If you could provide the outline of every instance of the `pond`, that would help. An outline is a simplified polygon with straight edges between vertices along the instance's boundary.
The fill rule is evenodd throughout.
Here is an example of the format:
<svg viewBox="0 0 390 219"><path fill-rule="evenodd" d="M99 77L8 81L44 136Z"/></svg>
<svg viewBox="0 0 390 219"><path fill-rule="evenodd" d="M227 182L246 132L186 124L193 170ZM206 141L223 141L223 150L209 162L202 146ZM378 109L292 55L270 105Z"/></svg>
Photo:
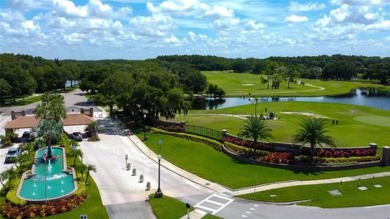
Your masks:
<svg viewBox="0 0 390 219"><path fill-rule="evenodd" d="M379 93L374 90L370 90L357 89L346 95L334 96L310 97L258 97L259 102L284 102L288 101L309 102L319 102L340 103L349 104L360 105L382 109L386 110L390 110L390 95L388 94ZM227 97L225 98L216 99L214 98L202 98L194 100L192 107L192 109L197 109L208 110L219 109L237 106L245 105L254 103L253 98L235 97Z"/></svg>

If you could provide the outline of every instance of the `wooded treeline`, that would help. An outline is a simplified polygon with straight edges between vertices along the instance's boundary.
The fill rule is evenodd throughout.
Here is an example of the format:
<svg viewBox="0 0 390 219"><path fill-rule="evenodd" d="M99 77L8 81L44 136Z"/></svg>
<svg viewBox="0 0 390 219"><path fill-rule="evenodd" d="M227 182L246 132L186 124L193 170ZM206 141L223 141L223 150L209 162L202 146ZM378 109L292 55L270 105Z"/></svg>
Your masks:
<svg viewBox="0 0 390 219"><path fill-rule="evenodd" d="M356 78L377 80L382 84L390 84L390 57L377 57L357 56L335 55L330 56L326 55L316 56L282 57L271 57L264 59L251 58L243 59L239 58L235 59L212 56L188 55L173 55L171 56L159 56L155 59L170 62L181 62L188 63L192 66L202 71L217 71L232 70L237 73L249 72L256 74L272 75L280 71L292 76L302 78L329 80L350 80Z"/></svg>
<svg viewBox="0 0 390 219"><path fill-rule="evenodd" d="M55 92L65 89L65 81L80 81L79 86L82 90L97 94L94 100L99 103L110 106L111 112L115 105L132 115L140 118L144 114L154 117L160 116L171 117L176 113L186 112L190 105L184 98L184 92L190 95L201 93L217 96L224 96L224 91L216 85L207 83L207 78L199 71L208 70L213 71L232 70L239 73L248 72L261 75L258 79L267 84L268 89L278 89L281 81L293 82L295 78L313 78L325 80L331 79L342 80L350 80L355 77L377 80L382 84L390 84L390 58L334 55L330 56L272 57L265 59L250 58L246 59L235 59L212 56L186 55L160 56L156 58L142 61L122 60L108 60L88 61L48 59L28 55L0 54L0 104L2 105L7 102L15 102L16 98L28 96L34 93Z"/></svg>

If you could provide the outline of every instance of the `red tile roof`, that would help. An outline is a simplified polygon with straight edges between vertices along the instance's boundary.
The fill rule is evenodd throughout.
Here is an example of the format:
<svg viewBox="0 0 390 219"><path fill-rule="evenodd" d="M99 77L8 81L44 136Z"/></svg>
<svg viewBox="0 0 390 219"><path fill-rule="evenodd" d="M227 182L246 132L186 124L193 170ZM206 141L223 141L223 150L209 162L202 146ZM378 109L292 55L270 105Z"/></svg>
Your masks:
<svg viewBox="0 0 390 219"><path fill-rule="evenodd" d="M35 116L22 116L8 122L4 127L4 129L12 129L31 128L38 127L40 120L40 118L36 118ZM82 114L67 114L67 115L63 120L64 126L83 125L87 125L95 121L94 120L93 118Z"/></svg>
<svg viewBox="0 0 390 219"><path fill-rule="evenodd" d="M64 126L82 125L87 125L95 121L94 120L92 117L87 116L83 114L67 114L67 115L63 120Z"/></svg>
<svg viewBox="0 0 390 219"><path fill-rule="evenodd" d="M29 128L33 128L38 126L40 119L41 118L37 118L34 116L21 116L23 117L18 117L18 118L8 122L4 127L4 129L12 129Z"/></svg>

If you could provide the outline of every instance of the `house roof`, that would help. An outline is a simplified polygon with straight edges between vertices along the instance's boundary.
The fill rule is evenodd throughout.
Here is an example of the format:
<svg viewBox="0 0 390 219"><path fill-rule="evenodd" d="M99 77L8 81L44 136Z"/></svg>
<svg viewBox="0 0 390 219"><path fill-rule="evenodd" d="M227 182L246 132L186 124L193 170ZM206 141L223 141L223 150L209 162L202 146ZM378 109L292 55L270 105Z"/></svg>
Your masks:
<svg viewBox="0 0 390 219"><path fill-rule="evenodd" d="M34 116L22 116L8 122L4 127L4 129L14 129L29 128L33 128L38 126L39 124L40 118L38 118Z"/></svg>
<svg viewBox="0 0 390 219"><path fill-rule="evenodd" d="M64 126L82 125L87 125L95 121L94 120L92 117L87 116L83 114L67 114L67 115L63 120Z"/></svg>
<svg viewBox="0 0 390 219"><path fill-rule="evenodd" d="M29 128L33 128L38 127L40 120L40 118L36 118L35 116L22 116L8 122L4 127L4 129L14 129ZM91 117L81 114L67 114L67 115L63 120L63 122L64 126L83 125L87 125L94 121L95 120Z"/></svg>

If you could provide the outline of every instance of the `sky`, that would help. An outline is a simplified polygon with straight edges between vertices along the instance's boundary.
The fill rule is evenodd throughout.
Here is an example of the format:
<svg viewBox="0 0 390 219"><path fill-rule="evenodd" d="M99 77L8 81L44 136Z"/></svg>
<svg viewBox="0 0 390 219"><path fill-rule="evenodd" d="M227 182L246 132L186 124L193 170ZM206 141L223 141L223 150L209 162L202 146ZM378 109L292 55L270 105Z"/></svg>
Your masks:
<svg viewBox="0 0 390 219"><path fill-rule="evenodd" d="M339 54L389 57L390 53L390 0L339 0L319 1L247 0L99 0L0 0L0 53L26 54L51 59L57 58L62 59L94 60L105 59L141 59L154 58L160 55L190 55L194 54L219 56L233 58L266 58L272 56L310 56Z"/></svg>

